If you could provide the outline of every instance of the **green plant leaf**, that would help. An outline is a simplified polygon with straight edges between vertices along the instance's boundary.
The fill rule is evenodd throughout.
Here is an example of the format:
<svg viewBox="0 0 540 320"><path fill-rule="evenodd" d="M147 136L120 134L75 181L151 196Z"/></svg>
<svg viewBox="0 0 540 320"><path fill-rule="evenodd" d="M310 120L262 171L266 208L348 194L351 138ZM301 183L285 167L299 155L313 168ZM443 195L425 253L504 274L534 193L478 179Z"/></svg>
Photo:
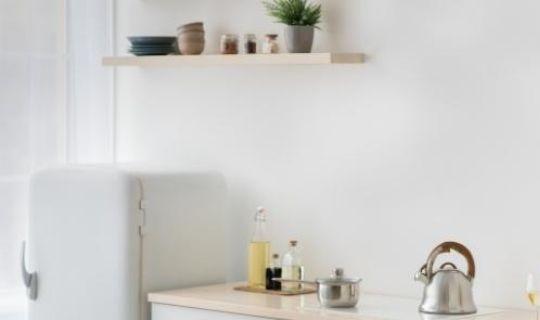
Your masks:
<svg viewBox="0 0 540 320"><path fill-rule="evenodd" d="M267 0L262 2L267 11L268 15L276 19L276 22L283 23L289 25L309 26L313 26L318 28L318 24L320 24L322 16L322 8L321 4L317 4L309 3L308 0Z"/></svg>

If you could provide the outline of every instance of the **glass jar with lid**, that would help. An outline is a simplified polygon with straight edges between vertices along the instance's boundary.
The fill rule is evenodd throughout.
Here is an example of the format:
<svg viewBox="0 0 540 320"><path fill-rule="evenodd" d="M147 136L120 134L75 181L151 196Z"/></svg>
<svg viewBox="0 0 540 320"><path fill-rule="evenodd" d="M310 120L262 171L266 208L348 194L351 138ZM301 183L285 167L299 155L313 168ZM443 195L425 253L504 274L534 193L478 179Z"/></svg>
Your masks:
<svg viewBox="0 0 540 320"><path fill-rule="evenodd" d="M272 54L279 53L279 45L277 40L278 36L277 34L266 34L265 37L263 44L263 53L268 54Z"/></svg>
<svg viewBox="0 0 540 320"><path fill-rule="evenodd" d="M246 34L244 37L245 53L248 54L256 54L257 52L257 39L255 35L253 34Z"/></svg>
<svg viewBox="0 0 540 320"><path fill-rule="evenodd" d="M220 50L222 54L238 54L239 50L239 44L238 35L234 34L223 34L221 38L220 46Z"/></svg>

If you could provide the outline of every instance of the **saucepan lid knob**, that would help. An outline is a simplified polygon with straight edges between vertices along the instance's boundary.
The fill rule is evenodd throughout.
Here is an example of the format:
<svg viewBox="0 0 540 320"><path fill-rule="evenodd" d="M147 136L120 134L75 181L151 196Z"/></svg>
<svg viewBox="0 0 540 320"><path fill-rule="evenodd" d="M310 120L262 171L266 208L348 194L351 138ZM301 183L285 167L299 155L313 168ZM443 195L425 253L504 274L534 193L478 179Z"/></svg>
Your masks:
<svg viewBox="0 0 540 320"><path fill-rule="evenodd" d="M343 278L344 274L344 269L342 268L334 268L332 272L331 277L335 279L339 279Z"/></svg>
<svg viewBox="0 0 540 320"><path fill-rule="evenodd" d="M320 284L333 284L337 285L346 284L358 283L362 280L359 278L349 278L345 277L344 269L340 268L335 268L332 272L330 278L326 278L318 279L315 281Z"/></svg>

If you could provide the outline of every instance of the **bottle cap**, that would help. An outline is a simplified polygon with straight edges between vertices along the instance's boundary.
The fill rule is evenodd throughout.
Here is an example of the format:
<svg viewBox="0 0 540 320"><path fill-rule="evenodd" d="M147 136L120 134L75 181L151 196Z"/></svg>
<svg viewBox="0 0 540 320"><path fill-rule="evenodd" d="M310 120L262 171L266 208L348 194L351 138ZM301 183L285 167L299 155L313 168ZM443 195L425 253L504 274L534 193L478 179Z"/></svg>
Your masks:
<svg viewBox="0 0 540 320"><path fill-rule="evenodd" d="M255 221L265 221L266 219L266 209L264 207L260 206L258 208L257 206L257 211L255 215Z"/></svg>
<svg viewBox="0 0 540 320"><path fill-rule="evenodd" d="M273 259L278 259L279 258L279 254L275 253L272 255Z"/></svg>
<svg viewBox="0 0 540 320"><path fill-rule="evenodd" d="M290 246L295 247L297 246L298 242L297 240L290 240L289 242Z"/></svg>

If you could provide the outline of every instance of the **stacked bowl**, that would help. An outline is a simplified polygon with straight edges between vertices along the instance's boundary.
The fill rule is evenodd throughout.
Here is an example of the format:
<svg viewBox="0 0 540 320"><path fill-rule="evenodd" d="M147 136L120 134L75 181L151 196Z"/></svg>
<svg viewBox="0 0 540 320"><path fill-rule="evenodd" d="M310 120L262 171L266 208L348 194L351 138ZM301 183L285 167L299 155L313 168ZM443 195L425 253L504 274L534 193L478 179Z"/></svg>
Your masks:
<svg viewBox="0 0 540 320"><path fill-rule="evenodd" d="M134 37L127 37L131 44L129 51L131 53L138 56L151 55L165 55L172 54L176 52L175 46L176 42L176 37L149 36L132 36Z"/></svg>
<svg viewBox="0 0 540 320"><path fill-rule="evenodd" d="M205 43L205 35L204 26L202 22L195 22L183 25L177 28L178 37L177 40L178 48L181 54L186 55L200 55L204 51Z"/></svg>

